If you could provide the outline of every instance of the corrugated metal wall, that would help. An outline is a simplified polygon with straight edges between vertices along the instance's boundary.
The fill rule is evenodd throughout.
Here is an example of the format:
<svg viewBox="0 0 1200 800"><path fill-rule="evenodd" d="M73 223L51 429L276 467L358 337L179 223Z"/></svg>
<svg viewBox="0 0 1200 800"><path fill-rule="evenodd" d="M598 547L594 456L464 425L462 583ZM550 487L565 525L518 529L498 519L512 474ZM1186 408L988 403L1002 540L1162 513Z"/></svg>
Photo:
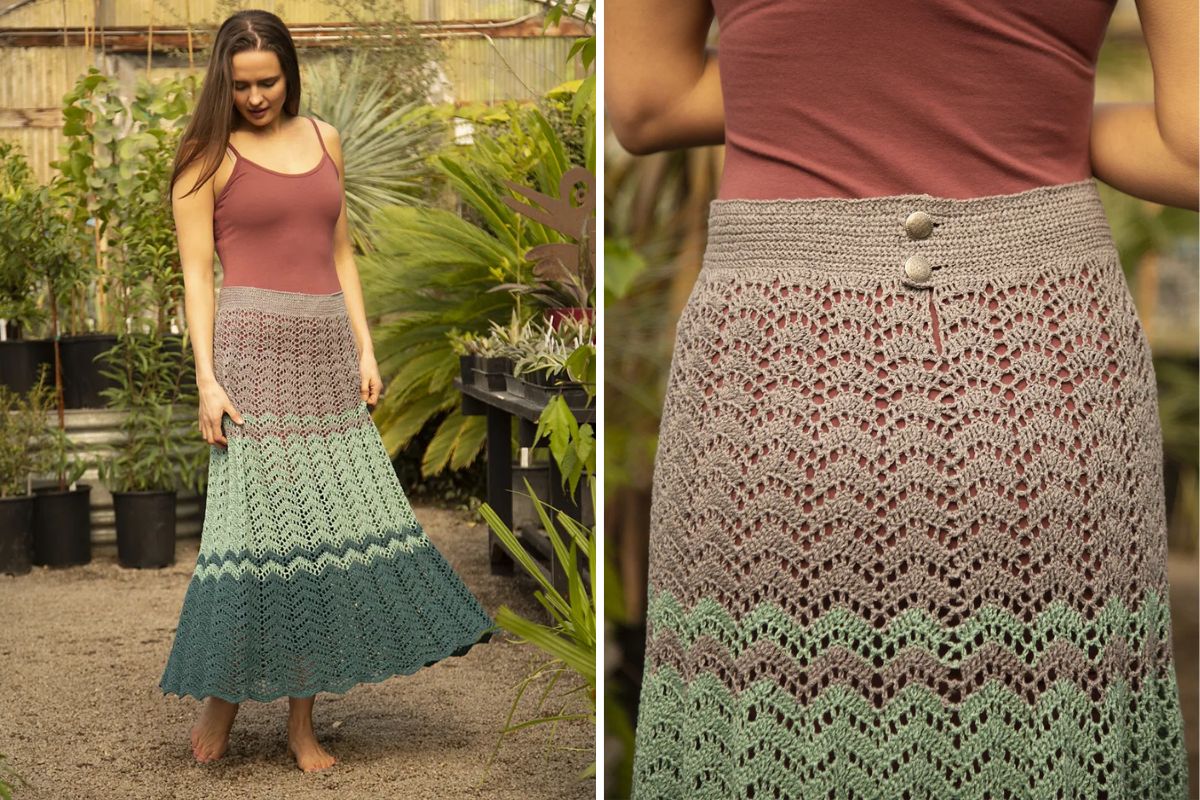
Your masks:
<svg viewBox="0 0 1200 800"><path fill-rule="evenodd" d="M144 42L147 26L152 25L156 48L168 31L183 32L190 17L193 33L216 28L228 6L218 13L216 0L98 0L100 22L109 43L119 36L119 52L82 46L94 21L96 7L91 0L8 0L9 13L0 15L0 137L20 142L39 180L48 181L52 172L47 162L60 157L61 100L79 75L93 64L109 74L132 77L145 73L146 57L141 44L131 52L128 42ZM456 102L534 98L563 81L583 76L578 59L568 65L565 58L580 29L577 24L556 35L541 35L541 21L545 6L535 0L406 0L401 4L414 22L446 49L445 69ZM302 63L312 64L328 56L326 48L305 46L303 26L340 23L335 7L317 0L290 1L260 0L244 5L281 12L296 38ZM152 76L187 71L186 59L158 52L154 53ZM62 46L64 19L69 29L70 45ZM196 70L202 73L205 65L197 62Z"/></svg>
<svg viewBox="0 0 1200 800"><path fill-rule="evenodd" d="M106 27L156 25L184 25L189 19L194 24L217 24L223 17L230 4L213 0L100 0L98 16L93 0L35 0L22 4L0 17L0 28L57 28L66 25L94 24ZM538 12L545 4L528 0L393 0L393 4L400 7L414 20L503 20ZM258 2L238 4L238 7L263 9L279 15L289 24L329 22L340 20L340 10L332 4L318 0L258 0ZM7 0L0 7L12 6L20 0Z"/></svg>

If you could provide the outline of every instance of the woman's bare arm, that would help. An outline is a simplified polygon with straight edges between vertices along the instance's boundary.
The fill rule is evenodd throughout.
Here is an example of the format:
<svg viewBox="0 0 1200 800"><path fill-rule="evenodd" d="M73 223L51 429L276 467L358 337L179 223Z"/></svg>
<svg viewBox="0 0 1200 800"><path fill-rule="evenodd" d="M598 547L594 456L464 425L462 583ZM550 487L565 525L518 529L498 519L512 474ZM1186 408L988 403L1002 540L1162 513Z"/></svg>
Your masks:
<svg viewBox="0 0 1200 800"><path fill-rule="evenodd" d="M236 424L244 421L216 380L213 367L213 337L215 306L213 264L214 247L213 230L213 215L214 201L212 176L195 192L184 197L199 176L200 164L193 161L181 174L174 187L172 205L185 288L185 312L189 336L192 342L200 401L199 428L205 440L211 444L228 445L220 426L223 414L228 412Z"/></svg>
<svg viewBox="0 0 1200 800"><path fill-rule="evenodd" d="M334 254L335 266L359 354L362 399L372 406L376 405L382 391L382 381L379 373L365 311L365 303L359 275L349 234L345 194L345 177L344 158L339 133L335 127L322 121L317 122L328 151L337 168L342 189L342 207L334 230Z"/></svg>
<svg viewBox="0 0 1200 800"><path fill-rule="evenodd" d="M1096 177L1119 190L1156 203L1200 211L1200 120L1198 114L1197 37L1197 0L1135 0L1154 75L1154 103L1105 103L1096 105L1090 139L1092 167Z"/></svg>
<svg viewBox="0 0 1200 800"><path fill-rule="evenodd" d="M724 116L716 50L705 46L714 13L709 0L605 0L604 15L605 38L604 69L606 114L616 138L628 151L637 154L724 142Z"/></svg>

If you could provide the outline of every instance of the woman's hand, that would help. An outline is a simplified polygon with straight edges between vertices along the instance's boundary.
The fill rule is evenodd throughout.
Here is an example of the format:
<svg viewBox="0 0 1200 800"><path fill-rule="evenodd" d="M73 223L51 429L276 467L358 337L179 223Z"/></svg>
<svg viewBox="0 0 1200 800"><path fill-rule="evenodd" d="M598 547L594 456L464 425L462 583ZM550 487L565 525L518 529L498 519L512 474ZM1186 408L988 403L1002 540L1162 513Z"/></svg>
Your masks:
<svg viewBox="0 0 1200 800"><path fill-rule="evenodd" d="M376 361L373 353L364 353L360 358L360 393L363 400L367 402L369 406L374 407L382 393L383 384Z"/></svg>
<svg viewBox="0 0 1200 800"><path fill-rule="evenodd" d="M241 425L244 421L240 414L233 405L225 391L215 379L198 383L199 397L199 428L206 442L227 447L228 442L223 433L221 424L224 414L228 413L236 424Z"/></svg>

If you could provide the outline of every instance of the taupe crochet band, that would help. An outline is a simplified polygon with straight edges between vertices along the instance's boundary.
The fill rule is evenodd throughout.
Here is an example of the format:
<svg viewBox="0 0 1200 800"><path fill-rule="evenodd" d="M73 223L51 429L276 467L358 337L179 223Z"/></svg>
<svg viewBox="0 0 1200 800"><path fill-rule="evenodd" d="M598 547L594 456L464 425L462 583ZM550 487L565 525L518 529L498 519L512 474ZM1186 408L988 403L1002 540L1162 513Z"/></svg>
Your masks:
<svg viewBox="0 0 1200 800"><path fill-rule="evenodd" d="M647 652L636 739L634 798L716 798L1187 797L1187 770L1170 626L1161 438L1152 355L1128 289L1095 184L1092 180L966 200L914 195L865 199L713 200L703 268L679 319L659 432L652 498Z"/></svg>

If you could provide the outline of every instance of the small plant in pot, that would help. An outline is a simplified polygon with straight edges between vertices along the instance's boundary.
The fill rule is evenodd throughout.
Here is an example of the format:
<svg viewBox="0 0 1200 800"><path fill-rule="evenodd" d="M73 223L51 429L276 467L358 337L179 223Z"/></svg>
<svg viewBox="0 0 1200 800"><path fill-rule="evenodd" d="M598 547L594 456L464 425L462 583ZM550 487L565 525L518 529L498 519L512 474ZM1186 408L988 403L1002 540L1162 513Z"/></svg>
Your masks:
<svg viewBox="0 0 1200 800"><path fill-rule="evenodd" d="M121 427L126 438L113 455L98 462L99 475L112 492L116 522L119 563L124 567L145 568L169 566L175 562L177 471L183 457L179 447L178 425L171 404L131 408Z"/></svg>
<svg viewBox="0 0 1200 800"><path fill-rule="evenodd" d="M516 397L525 397L524 382L513 373L514 364L529 352L538 348L540 342L545 335L545 330L540 326L538 317L530 319L514 332L511 327L502 330L498 327L494 330L492 339L497 355L507 357L511 363L504 376L506 392Z"/></svg>
<svg viewBox="0 0 1200 800"><path fill-rule="evenodd" d="M114 358L116 366L110 373L117 385L105 392L110 406L127 412L120 426L125 437L112 456L102 459L97 467L101 478L112 491L117 531L118 559L122 566L138 568L161 567L175 563L176 491L188 482L197 464L196 448L188 446L190 426L183 426L175 414L175 404L194 405L194 393L184 390L181 352L165 346L162 338L153 332L120 335Z"/></svg>
<svg viewBox="0 0 1200 800"><path fill-rule="evenodd" d="M479 362L481 344L484 338L478 334L470 331L461 331L453 329L446 334L452 350L459 358L460 368L460 378L463 385L471 385L474 381L474 371Z"/></svg>
<svg viewBox="0 0 1200 800"><path fill-rule="evenodd" d="M511 374L513 364L512 351L514 344L521 341L523 335L527 335L525 330L529 323L521 324L518 311L514 308L510 321L507 325L502 325L494 321L490 322L491 332L485 341L488 346L481 348L481 355L475 374L484 376L484 387L492 391L506 391L505 375Z"/></svg>
<svg viewBox="0 0 1200 800"><path fill-rule="evenodd" d="M33 546L33 562L39 566L62 567L85 564L91 562L91 485L78 481L94 463L81 454L76 444L70 440L64 428L53 424L43 431L45 460L44 469L52 476L50 484L34 488L35 498Z"/></svg>
<svg viewBox="0 0 1200 800"><path fill-rule="evenodd" d="M26 394L38 383L40 367L50 364L52 356L52 340L31 338L33 328L44 323L45 312L38 305L36 287L37 270L31 262L31 254L41 246L45 198L45 190L35 185L30 168L16 142L0 141L0 382L18 394Z"/></svg>
<svg viewBox="0 0 1200 800"><path fill-rule="evenodd" d="M584 407L591 401L590 387L571 376L570 366L594 355L594 344L590 341L592 328L586 319L566 319L558 328L548 327L534 348L529 349L514 363L513 372L525 385L525 397L546 403L556 394L562 394L568 405L575 408ZM563 333L570 334L570 339L564 339Z"/></svg>
<svg viewBox="0 0 1200 800"><path fill-rule="evenodd" d="M32 569L34 508L35 496L32 491L31 473L38 471L44 462L44 454L38 446L38 439L43 435L50 397L49 387L43 378L26 394L16 393L5 385L0 385L0 573L19 575L29 573Z"/></svg>

